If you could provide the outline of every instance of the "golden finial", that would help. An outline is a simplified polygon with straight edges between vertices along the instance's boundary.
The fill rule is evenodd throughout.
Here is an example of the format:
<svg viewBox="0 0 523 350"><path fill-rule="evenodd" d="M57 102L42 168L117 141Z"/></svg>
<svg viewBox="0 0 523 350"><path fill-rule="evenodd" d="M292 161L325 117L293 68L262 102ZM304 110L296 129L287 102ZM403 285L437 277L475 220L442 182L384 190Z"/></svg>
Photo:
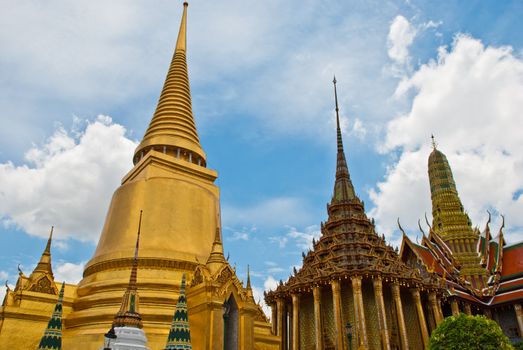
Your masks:
<svg viewBox="0 0 523 350"><path fill-rule="evenodd" d="M433 134L431 134L432 146L435 151L437 148L437 144L435 140L435 138Z"/></svg>

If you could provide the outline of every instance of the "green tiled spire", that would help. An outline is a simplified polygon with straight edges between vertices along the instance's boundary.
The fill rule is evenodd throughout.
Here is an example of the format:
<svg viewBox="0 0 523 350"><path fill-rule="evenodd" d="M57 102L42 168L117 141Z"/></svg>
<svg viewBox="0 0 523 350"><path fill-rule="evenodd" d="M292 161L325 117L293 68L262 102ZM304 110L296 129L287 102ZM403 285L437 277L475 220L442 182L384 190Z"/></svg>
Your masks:
<svg viewBox="0 0 523 350"><path fill-rule="evenodd" d="M53 313L49 321L46 329L42 338L41 339L37 350L61 349L62 341L62 305L64 293L65 282L64 282L59 293L59 297Z"/></svg>
<svg viewBox="0 0 523 350"><path fill-rule="evenodd" d="M191 350L192 348L190 338L190 330L188 318L187 303L185 293L186 276L184 272L182 278L181 287L179 296L169 334L165 350L181 349L186 350Z"/></svg>

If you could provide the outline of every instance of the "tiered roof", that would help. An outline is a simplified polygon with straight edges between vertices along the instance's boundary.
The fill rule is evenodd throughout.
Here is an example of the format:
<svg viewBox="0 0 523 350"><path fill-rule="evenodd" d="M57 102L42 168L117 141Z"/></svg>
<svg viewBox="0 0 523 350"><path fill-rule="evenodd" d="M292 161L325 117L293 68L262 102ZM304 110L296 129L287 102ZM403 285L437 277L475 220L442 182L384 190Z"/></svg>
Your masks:
<svg viewBox="0 0 523 350"><path fill-rule="evenodd" d="M313 248L303 255L303 265L301 269L295 270L286 283L281 282L274 292L267 293L269 301L273 296L282 293L297 292L310 289L315 285L325 283L333 279L340 279L355 276L374 276L387 280L396 280L409 285L425 284L436 287L436 281L421 276L418 270L408 266L399 259L397 251L391 246L387 244L384 237L377 234L375 228L374 221L369 219L365 213L364 204L355 193L349 172L344 151L339 115L339 110L337 98L336 79L334 79L334 87L336 110L337 140L337 160L335 184L331 201L327 206L328 220L321 224L321 236L318 241L313 240Z"/></svg>

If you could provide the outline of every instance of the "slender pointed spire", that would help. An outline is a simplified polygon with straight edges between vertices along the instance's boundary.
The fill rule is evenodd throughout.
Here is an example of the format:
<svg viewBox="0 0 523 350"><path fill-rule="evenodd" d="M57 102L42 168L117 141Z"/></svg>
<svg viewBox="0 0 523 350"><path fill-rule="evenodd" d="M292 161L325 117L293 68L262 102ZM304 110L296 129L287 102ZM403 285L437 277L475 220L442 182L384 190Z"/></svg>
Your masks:
<svg viewBox="0 0 523 350"><path fill-rule="evenodd" d="M437 148L437 144L435 140L435 138L433 134L431 134L431 141L433 149L434 150L438 149Z"/></svg>
<svg viewBox="0 0 523 350"><path fill-rule="evenodd" d="M47 242L46 247L37 265L33 271L33 274L38 273L42 273L52 275L50 276L54 278L53 276L51 260L51 247L54 228L52 225L49 237Z"/></svg>
<svg viewBox="0 0 523 350"><path fill-rule="evenodd" d="M37 350L56 350L61 349L62 341L62 315L64 291L65 286L65 282L63 282L60 290L58 300L55 306L54 311L49 321L46 329L42 338L41 339Z"/></svg>
<svg viewBox="0 0 523 350"><path fill-rule="evenodd" d="M134 159L135 164L148 152L155 147L167 154L185 159L193 163L205 166L206 156L200 144L193 115L189 80L186 56L187 48L187 2L184 2L183 12L178 37L174 54L159 100L156 110L142 141L136 149Z"/></svg>
<svg viewBox="0 0 523 350"><path fill-rule="evenodd" d="M343 146L342 134L341 130L339 114L339 110L337 94L336 78L334 77L333 81L334 87L336 119L337 133L337 155L336 178L332 202L338 202L351 200L356 197L353 185L351 181Z"/></svg>
<svg viewBox="0 0 523 350"><path fill-rule="evenodd" d="M251 285L250 274L250 267L248 264L247 269L247 281L246 288L248 289L252 289Z"/></svg>
<svg viewBox="0 0 523 350"><path fill-rule="evenodd" d="M221 239L221 233L220 228L216 228L215 234L215 238L213 243L211 253L206 263L207 268L213 273L219 269L222 265L226 263L226 260L224 256L222 240Z"/></svg>
<svg viewBox="0 0 523 350"><path fill-rule="evenodd" d="M132 265L129 283L122 299L122 303L120 309L116 315L113 322L113 327L129 327L142 328L141 316L139 310L139 297L137 287L137 278L138 260L139 244L141 231L142 211L140 211L139 223L134 257Z"/></svg>
<svg viewBox="0 0 523 350"><path fill-rule="evenodd" d="M188 317L187 303L185 294L186 280L186 274L183 272L179 297L177 302L166 345L165 350L190 350L192 349L190 337L190 327Z"/></svg>

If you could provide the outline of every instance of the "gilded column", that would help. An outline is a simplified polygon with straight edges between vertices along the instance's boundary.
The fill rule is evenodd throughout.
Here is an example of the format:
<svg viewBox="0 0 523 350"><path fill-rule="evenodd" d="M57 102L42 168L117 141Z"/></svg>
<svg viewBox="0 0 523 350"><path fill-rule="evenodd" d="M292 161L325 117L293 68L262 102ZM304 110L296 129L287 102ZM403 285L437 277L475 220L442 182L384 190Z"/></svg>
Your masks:
<svg viewBox="0 0 523 350"><path fill-rule="evenodd" d="M451 301L451 305L452 315L454 316L458 316L460 312L458 303L456 299L452 299Z"/></svg>
<svg viewBox="0 0 523 350"><path fill-rule="evenodd" d="M285 340L283 336L283 332L284 310L284 304L282 299L277 299L277 334L280 338L281 346L282 350L285 343Z"/></svg>
<svg viewBox="0 0 523 350"><path fill-rule="evenodd" d="M292 350L299 350L299 295L297 294L292 294L293 315L292 332Z"/></svg>
<svg viewBox="0 0 523 350"><path fill-rule="evenodd" d="M390 350L390 343L389 332L386 319L386 314L383 293L382 281L381 278L376 278L373 282L375 298L378 312L378 317L380 330L382 349L385 350Z"/></svg>
<svg viewBox="0 0 523 350"><path fill-rule="evenodd" d="M332 292L333 300L333 304L334 318L336 330L336 335L337 349L344 349L344 330L342 317L341 304L341 297L340 282L337 280L332 280L331 283Z"/></svg>
<svg viewBox="0 0 523 350"><path fill-rule="evenodd" d="M400 292L400 287L398 283L392 283L392 293L394 301L396 307L396 311L398 323L401 342L403 350L408 350L409 347L406 328L401 299Z"/></svg>
<svg viewBox="0 0 523 350"><path fill-rule="evenodd" d="M422 336L423 343L425 348L428 348L428 343L429 339L427 326L426 323L425 316L423 311L419 289L415 288L410 290L411 291L415 304L418 316L418 319L421 332Z"/></svg>
<svg viewBox="0 0 523 350"><path fill-rule="evenodd" d="M514 304L514 307L516 315L518 326L519 333L520 337L523 337L523 314L521 304Z"/></svg>
<svg viewBox="0 0 523 350"><path fill-rule="evenodd" d="M357 329L358 330L359 344L360 348L368 349L368 342L367 337L365 317L363 304L362 289L362 281L361 277L353 277L351 280L353 289L354 303L355 313L358 326Z"/></svg>
<svg viewBox="0 0 523 350"><path fill-rule="evenodd" d="M472 315L471 307L469 303L464 303L464 310L465 314L470 315Z"/></svg>
<svg viewBox="0 0 523 350"><path fill-rule="evenodd" d="M272 304L271 307L271 312L272 328L272 332L275 336L277 333L277 323L278 319L277 312L277 306L274 304Z"/></svg>
<svg viewBox="0 0 523 350"><path fill-rule="evenodd" d="M323 329L321 319L321 305L320 301L321 295L320 287L318 286L313 287L314 306L315 326L316 350L323 350Z"/></svg>
<svg viewBox="0 0 523 350"><path fill-rule="evenodd" d="M439 314L440 319L443 320L444 320L444 315L443 315L441 299L440 297L435 298L437 299L437 311Z"/></svg>
<svg viewBox="0 0 523 350"><path fill-rule="evenodd" d="M439 310L439 305L436 294L435 292L430 292L429 295L429 299L430 307L433 313L434 318L436 322L436 326L437 326L441 323L442 319L441 313Z"/></svg>

